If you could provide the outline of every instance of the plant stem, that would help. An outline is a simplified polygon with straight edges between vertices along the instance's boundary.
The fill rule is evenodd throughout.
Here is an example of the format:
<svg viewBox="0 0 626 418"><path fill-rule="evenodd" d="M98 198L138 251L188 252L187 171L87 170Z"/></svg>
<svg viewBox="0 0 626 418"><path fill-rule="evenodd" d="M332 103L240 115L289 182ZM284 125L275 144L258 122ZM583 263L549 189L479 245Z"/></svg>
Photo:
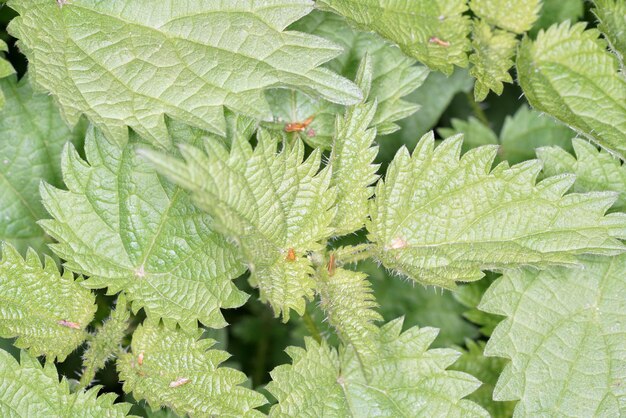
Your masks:
<svg viewBox="0 0 626 418"><path fill-rule="evenodd" d="M373 256L374 254L374 245L370 243L366 243L364 244L360 244L355 246L341 247L335 250L334 252L336 260L342 265L346 264L355 263L364 260Z"/></svg>
<svg viewBox="0 0 626 418"><path fill-rule="evenodd" d="M482 122L486 126L490 126L489 121L484 111L478 102L475 100L472 92L467 92L466 95L468 101L476 118Z"/></svg>

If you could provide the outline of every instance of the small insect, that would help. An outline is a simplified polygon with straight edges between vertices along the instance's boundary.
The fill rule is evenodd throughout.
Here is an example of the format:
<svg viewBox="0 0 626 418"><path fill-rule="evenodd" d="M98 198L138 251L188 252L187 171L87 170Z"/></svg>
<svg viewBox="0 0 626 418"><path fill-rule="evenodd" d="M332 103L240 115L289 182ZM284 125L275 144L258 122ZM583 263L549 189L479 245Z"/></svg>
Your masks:
<svg viewBox="0 0 626 418"><path fill-rule="evenodd" d="M80 329L80 325L77 323L65 320L60 320L56 322L59 324L59 325L74 329Z"/></svg>
<svg viewBox="0 0 626 418"><path fill-rule="evenodd" d="M140 352L137 358L137 362L139 366L141 366L143 365L144 353L145 352Z"/></svg>
<svg viewBox="0 0 626 418"><path fill-rule="evenodd" d="M304 121L302 122L295 122L287 123L284 128L285 132L304 132L313 121L315 119L315 115L312 115Z"/></svg>
<svg viewBox="0 0 626 418"><path fill-rule="evenodd" d="M287 253L286 260L290 261L292 262L296 260L296 256L295 249L293 248L289 248Z"/></svg>
<svg viewBox="0 0 626 418"><path fill-rule="evenodd" d="M334 253L330 253L328 265L327 267L329 276L333 276L335 273L336 266L336 262Z"/></svg>
<svg viewBox="0 0 626 418"><path fill-rule="evenodd" d="M174 381L170 382L169 387L171 388L175 388L186 384L190 382L191 381L189 378L185 378L179 377Z"/></svg>
<svg viewBox="0 0 626 418"><path fill-rule="evenodd" d="M433 43L439 45L439 46L448 47L451 45L450 42L445 41L435 36L434 36L429 39L430 44L431 43Z"/></svg>

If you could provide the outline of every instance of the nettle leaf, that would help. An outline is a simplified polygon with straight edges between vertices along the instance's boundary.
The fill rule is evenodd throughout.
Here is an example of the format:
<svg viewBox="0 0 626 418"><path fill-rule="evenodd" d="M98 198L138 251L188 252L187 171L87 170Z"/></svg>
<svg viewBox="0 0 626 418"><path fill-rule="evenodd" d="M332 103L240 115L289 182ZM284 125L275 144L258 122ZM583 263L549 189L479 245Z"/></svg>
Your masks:
<svg viewBox="0 0 626 418"><path fill-rule="evenodd" d="M4 53L8 51L8 45L0 38L0 79L8 76L15 73L14 69L10 62L4 59ZM2 89L0 89L0 110L5 104L5 98Z"/></svg>
<svg viewBox="0 0 626 418"><path fill-rule="evenodd" d="M375 116L377 105L375 101L351 106L346 111L345 115L337 117L332 151L329 164L332 170L331 185L337 188L336 214L333 223L336 235L345 235L361 229L365 224L369 206L368 200L372 197L374 189L371 185L378 179L377 172L379 165L373 163L378 151L378 147L373 146L377 132L375 128L368 128ZM367 55L363 61L357 78L357 82L366 95L370 90L373 73L370 59Z"/></svg>
<svg viewBox="0 0 626 418"><path fill-rule="evenodd" d="M462 137L458 136L445 140L435 150L433 133L424 136L411 156L405 148L401 149L389 166L385 180L378 183L371 207L371 221L368 226L370 240L376 245L377 256L384 265L423 283L455 288L455 281L472 281L483 277L482 269L500 269L525 265L540 267L577 264L576 255L587 253L610 255L619 254L626 248L617 238L626 238L626 214L604 214L616 199L615 194L603 192L564 195L574 181L574 176L556 176L534 184L542 165L536 160L509 167L505 162L491 169L497 150L497 146L485 146L473 149L460 158Z"/></svg>
<svg viewBox="0 0 626 418"><path fill-rule="evenodd" d="M97 371L105 367L106 363L121 352L121 345L124 337L129 326L130 313L127 308L126 298L122 293L118 298L116 308L112 311L110 316L89 340L87 348L83 355L83 364L84 368L81 376L80 383L82 387L88 386L95 377Z"/></svg>
<svg viewBox="0 0 626 418"><path fill-rule="evenodd" d="M270 302L277 316L282 312L285 322L289 317L289 308L301 314L305 313L305 299L311 299L315 282L311 276L314 269L305 254L309 251L322 249L320 242L334 234L331 225L336 211L332 208L336 197L335 188L330 188L331 171L327 168L320 171L321 152L318 148L304 161L304 144L299 140L277 152L278 139L265 131L259 131L258 146L254 149L245 137L236 138L230 151L220 142L210 141L205 142L206 152L191 146L180 146L184 161L149 149L141 151L160 172L177 184L191 192L194 202L212 216L216 228L238 244L251 272L251 282L259 287L261 298Z"/></svg>
<svg viewBox="0 0 626 418"><path fill-rule="evenodd" d="M572 190L576 192L585 192L593 190L612 191L618 193L618 198L612 208L617 211L626 211L626 167L621 164L620 160L605 151L599 151L596 147L584 140L574 138L572 142L576 154L576 158L559 147L548 147L540 148L537 152L537 156L544 163L543 171L548 176L570 173L577 175Z"/></svg>
<svg viewBox="0 0 626 418"><path fill-rule="evenodd" d="M41 221L42 227L60 243L50 245L52 249L65 263L65 267L90 277L84 284L91 288L108 288L108 294L124 291L135 312L142 307L151 321L162 319L168 325L180 324L184 329L196 329L198 320L207 326L219 328L227 325L219 309L237 307L245 303L246 295L236 289L231 280L244 272L235 247L227 242L213 230L211 217L194 208L185 191L161 179L150 165L136 155L137 148L145 145L134 137L125 147L109 141L98 131L91 129L86 138L85 152L88 162L84 161L72 147L67 147L63 157L63 172L68 191L58 189L48 185L42 186L42 195L45 206L54 219Z"/></svg>
<svg viewBox="0 0 626 418"><path fill-rule="evenodd" d="M494 273L488 272L485 278L478 281L463 284L456 289L452 294L456 300L467 308L463 314L465 318L475 324L480 326L480 332L486 336L490 336L495 328L504 317L492 314L479 310L478 306L485 292L490 286L499 276Z"/></svg>
<svg viewBox="0 0 626 418"><path fill-rule="evenodd" d="M511 83L513 80L508 70L514 65L513 58L518 42L514 33L496 29L492 29L489 25L482 21L476 21L474 24L474 29L472 33L472 45L475 51L469 56L469 61L473 64L470 70L470 75L476 78L476 83L474 89L475 101L481 101L485 99L490 90L492 90L499 95L503 93L503 82Z"/></svg>
<svg viewBox="0 0 626 418"><path fill-rule="evenodd" d="M402 333L402 318L382 326L376 341L379 347L378 358L370 363L371 373L366 377L354 349L349 347L339 353L324 342L319 344L308 337L305 341L306 348L291 347L286 350L293 360L291 365L281 365L271 372L273 380L266 387L279 401L270 411L270 417L310 416L315 417L364 417L471 416L488 416L487 412L473 402L461 399L480 387L480 382L470 375L461 372L446 370L461 354L451 349L427 349L437 335L437 329L414 327Z"/></svg>
<svg viewBox="0 0 626 418"><path fill-rule="evenodd" d="M94 295L75 281L71 272L66 271L60 276L56 263L46 255L43 268L38 255L32 250L28 251L25 260L10 244L4 243L2 251L2 259L0 263L0 336L4 338L18 337L14 343L16 347L28 349L32 355L38 356L43 355L51 359L62 361L84 341L87 336L85 329L93 318L96 308Z"/></svg>
<svg viewBox="0 0 626 418"><path fill-rule="evenodd" d="M493 400L493 390L500 375L507 362L505 359L494 357L485 357L483 354L485 343L481 341L475 342L471 340L466 340L467 350L461 350L462 354L456 362L451 367L451 369L462 371L478 378L482 383L479 389L468 396L467 399L471 400L482 406L490 413L491 417L500 418L511 417L515 406L515 402L499 402Z"/></svg>
<svg viewBox="0 0 626 418"><path fill-rule="evenodd" d="M398 44L404 53L415 58L432 69L441 71L449 75L453 72L453 66L465 67L468 63L467 53L470 48L468 36L471 30L471 24L469 18L463 14L468 8L465 0L420 0L406 1L384 0L318 0L316 5L324 10L332 11L345 17L360 29L376 32L384 38Z"/></svg>
<svg viewBox="0 0 626 418"><path fill-rule="evenodd" d="M34 93L26 76L18 82L15 76L0 81L0 90L4 92L8 104L0 110L0 240L11 242L23 254L29 246L41 251L46 251L45 242L49 241L44 232L37 224L38 219L45 218L46 214L39 193L39 183L44 180L57 186L62 186L60 161L62 149L66 142L71 141L77 144L82 133L78 128L74 134L65 124L49 96Z"/></svg>
<svg viewBox="0 0 626 418"><path fill-rule="evenodd" d="M529 0L512 2L509 0L470 0L470 7L472 12L490 24L515 33L522 34L530 29L539 16L542 4L542 0Z"/></svg>
<svg viewBox="0 0 626 418"><path fill-rule="evenodd" d="M176 330L169 330L160 326L143 324L134 331L130 352L122 355L117 362L117 367L124 382L124 391L132 394L137 398L147 400L152 407L167 406L180 415L234 417L265 416L254 408L266 403L264 396L257 392L240 386L247 378L242 372L226 367L218 367L230 356L225 351L210 349L216 342L212 339L200 339L200 329L192 335Z"/></svg>
<svg viewBox="0 0 626 418"><path fill-rule="evenodd" d="M530 32L531 36L534 38L540 29L546 29L555 23L559 23L568 20L575 22L579 20L584 14L585 11L584 0L570 0L566 1L558 0L543 0L540 15Z"/></svg>
<svg viewBox="0 0 626 418"><path fill-rule="evenodd" d="M369 367L369 362L373 360L372 356L376 354L376 336L378 329L373 322L382 320L381 315L374 309L378 307L366 274L340 268L328 273L322 272L318 280L317 289L320 295L320 306L327 315L328 321L335 329L344 342L354 347L357 355L361 357L365 367ZM363 359L367 357L367 362Z"/></svg>
<svg viewBox="0 0 626 418"><path fill-rule="evenodd" d="M116 394L108 393L98 397L99 386L84 392L71 393L68 382L64 377L60 383L59 378L53 362L48 362L42 367L38 360L25 352L22 352L19 363L6 351L0 349L0 415L7 417L37 416L42 417L100 417L104 418L125 417L132 406L127 403L115 403Z"/></svg>
<svg viewBox="0 0 626 418"><path fill-rule="evenodd" d="M626 2L623 0L594 0L596 6L593 10L599 21L599 28L609 41L611 48L618 56L623 67L626 54L626 32L624 29L626 26Z"/></svg>
<svg viewBox="0 0 626 418"><path fill-rule="evenodd" d="M606 50L606 42L598 39L600 32L593 29L585 31L585 24L578 24L571 26L567 22L539 33L535 42L526 37L522 42L518 55L517 64L519 82L530 104L540 111L546 112L572 128L588 139L623 158L626 157L626 80L618 71L618 62L615 56Z"/></svg>
<svg viewBox="0 0 626 418"><path fill-rule="evenodd" d="M487 291L479 308L485 311L507 316L494 331L485 350L485 355L511 358L499 379L494 392L494 400L519 400L515 410L515 416L621 416L626 414L626 397L623 383L626 378L626 369L622 366L626 341L626 255L614 257L582 257L583 268L574 269L554 268L542 272L526 270L508 272Z"/></svg>
<svg viewBox="0 0 626 418"><path fill-rule="evenodd" d="M291 26L291 29L297 30L326 38L342 46L345 52L325 65L330 69L350 79L354 79L358 68L365 55L369 57L372 67L372 83L369 97L379 103L370 125L377 127L378 135L386 135L397 131L399 127L395 122L409 116L418 110L419 106L414 103L401 99L422 85L428 74L427 68L416 64L415 60L406 56L397 48L392 47L378 36L368 33L353 30L342 17L334 14L315 11ZM335 130L336 115L343 112L343 107L293 90L276 89L268 92L267 96L274 116L280 130L284 130L286 123L302 122L314 115L312 122L301 132L294 132L296 136L315 147L330 148Z"/></svg>
<svg viewBox="0 0 626 418"><path fill-rule="evenodd" d="M269 118L269 108L263 96L263 90L273 87L293 87L340 104L350 104L359 101L362 95L353 83L319 66L342 52L337 46L321 38L284 30L288 25L311 11L314 2L307 0L270 0L259 3L240 0L217 2L209 0L177 2L175 7L171 3L148 0L125 0L112 3L95 0L74 0L59 7L58 2L46 0L11 0L8 4L20 14L9 26L10 32L20 40L20 47L27 57L34 82L55 96L69 122L74 124L83 113L111 138L123 144L128 136L127 125L153 143L168 146L164 114L219 134L225 134L224 108L259 118Z"/></svg>

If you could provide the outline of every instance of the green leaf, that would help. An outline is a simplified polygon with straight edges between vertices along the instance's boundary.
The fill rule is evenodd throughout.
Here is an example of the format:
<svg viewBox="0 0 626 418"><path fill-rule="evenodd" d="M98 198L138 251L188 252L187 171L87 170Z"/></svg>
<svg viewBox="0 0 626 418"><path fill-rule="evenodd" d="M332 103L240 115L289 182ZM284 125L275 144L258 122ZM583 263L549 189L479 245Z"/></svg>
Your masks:
<svg viewBox="0 0 626 418"><path fill-rule="evenodd" d="M496 146L485 146L473 149L459 159L463 137L457 136L444 141L435 149L433 133L424 136L411 156L405 148L401 149L389 166L385 180L378 183L371 207L370 240L376 244L378 257L385 266L422 283L454 288L456 281L472 281L483 277L482 269L499 269L528 265L539 267L577 264L576 255L587 253L612 255L624 252L625 246L615 238L626 238L626 214L603 215L616 199L614 193L565 194L575 179L571 176L552 177L534 184L542 165L536 160L510 167L505 162L491 169L497 150Z"/></svg>
<svg viewBox="0 0 626 418"><path fill-rule="evenodd" d="M4 78L16 72L10 62L4 59L4 52L8 52L8 45L0 38L0 78ZM0 88L0 110L5 104L5 98L2 90Z"/></svg>
<svg viewBox="0 0 626 418"><path fill-rule="evenodd" d="M349 107L344 116L337 116L335 134L330 161L332 172L331 185L337 189L336 214L333 223L336 235L345 235L361 229L365 224L368 213L368 200L372 197L374 189L371 185L379 178L376 174L379 165L373 163L378 151L378 147L373 146L377 133L375 128L368 128L374 118L377 106L375 101ZM359 86L365 91L369 91L372 77L371 59L367 55L363 62L358 79Z"/></svg>
<svg viewBox="0 0 626 418"><path fill-rule="evenodd" d="M0 415L4 417L26 417L35 415L39 417L94 417L103 418L126 417L131 405L126 403L114 403L116 397L115 393L108 393L98 397L99 386L85 392L70 393L69 385L65 377L60 383L58 373L52 361L48 362L42 367L38 360L25 352L21 352L21 358L19 363L6 351L0 349Z"/></svg>
<svg viewBox="0 0 626 418"><path fill-rule="evenodd" d="M126 298L122 293L117 300L117 306L112 312L110 316L89 340L87 348L83 355L83 364L84 368L81 376L80 383L81 387L85 387L89 385L95 377L97 371L105 367L106 363L121 352L121 345L124 337L129 326L130 313L127 308Z"/></svg>
<svg viewBox="0 0 626 418"><path fill-rule="evenodd" d="M490 336L495 328L503 318L502 316L487 313L478 309L481 299L486 291L499 275L494 273L488 272L485 278L478 281L463 284L456 289L453 293L454 298L468 309L462 314L465 318L475 324L480 326L480 332L486 336Z"/></svg>
<svg viewBox="0 0 626 418"><path fill-rule="evenodd" d="M546 29L556 23L560 23L567 20L574 22L578 21L584 14L585 8L583 0L569 0L565 1L561 0L543 0L542 8L539 18L535 23L530 32L531 36L535 37L537 33L540 29Z"/></svg>
<svg viewBox="0 0 626 418"><path fill-rule="evenodd" d="M240 386L247 378L242 372L226 367L218 367L230 356L226 352L209 348L216 342L210 339L199 339L200 329L193 335L175 330L171 330L155 325L140 325L134 332L130 352L124 354L118 359L117 366L124 384L124 391L142 399L146 399L153 408L167 406L180 415L203 416L238 417L263 416L260 412L254 409L267 402L261 394Z"/></svg>
<svg viewBox="0 0 626 418"><path fill-rule="evenodd" d="M468 36L471 30L469 18L463 14L468 8L465 0L415 0L411 1L381 0L318 0L316 5L324 10L332 11L345 17L360 29L376 32L383 37L399 45L403 52L433 69L441 71L449 75L453 72L453 65L464 67L468 65L467 52L470 48Z"/></svg>
<svg viewBox="0 0 626 418"><path fill-rule="evenodd" d="M123 144L128 136L127 125L153 143L168 146L164 114L219 134L225 134L224 108L259 118L267 118L270 110L262 94L265 89L275 87L293 87L340 104L350 104L360 100L361 94L354 84L319 66L342 52L337 46L321 38L284 30L288 25L311 11L314 2L307 0L271 0L260 3L238 0L226 2L196 1L173 7L165 3L156 4L151 0L125 0L113 3L94 0L74 0L61 7L51 0L10 0L8 4L20 14L9 26L10 32L19 39L20 47L27 57L34 82L55 96L69 122L74 124L83 113L109 137Z"/></svg>
<svg viewBox="0 0 626 418"><path fill-rule="evenodd" d="M452 127L446 127L437 129L438 134L444 138L450 137L457 134L463 134L462 154L476 147L487 145L499 145L500 140L493 130L491 129L478 119L472 116L467 119L469 120L464 120L453 118L451 122ZM500 158L502 154L502 149L500 146L497 157Z"/></svg>
<svg viewBox="0 0 626 418"><path fill-rule="evenodd" d="M466 398L472 400L486 409L493 418L507 418L512 416L515 405L515 402L502 402L494 401L492 396L496 382L507 362L505 359L494 357L485 357L483 354L485 343L481 341L477 342L470 340L466 340L467 350L461 350L462 354L457 361L450 367L451 369L461 371L476 377L482 382L481 387Z"/></svg>
<svg viewBox="0 0 626 418"><path fill-rule="evenodd" d="M318 280L317 289L320 295L320 305L327 315L329 324L334 327L344 343L352 346L367 368L376 354L376 344L375 340L378 329L374 323L383 319L375 309L378 305L374 296L366 274L347 270L339 268L331 274L323 272Z"/></svg>
<svg viewBox="0 0 626 418"><path fill-rule="evenodd" d="M63 146L68 140L78 144L82 131L77 129L74 134L64 123L51 98L46 95L34 93L26 76L19 83L15 76L0 81L0 88L5 94L7 105L0 111L0 240L11 242L23 255L29 246L43 252L48 252L45 244L49 239L37 224L38 220L46 216L39 192L39 183L44 180L57 186L62 186L60 161Z"/></svg>
<svg viewBox="0 0 626 418"><path fill-rule="evenodd" d="M474 52L470 55L469 60L473 65L470 70L470 75L476 78L476 83L474 89L475 101L481 101L485 99L490 90L499 95L503 93L503 82L512 83L513 79L509 73L509 69L513 66L513 58L518 42L514 34L504 31L492 28L481 20L474 23L474 29L472 35Z"/></svg>
<svg viewBox="0 0 626 418"><path fill-rule="evenodd" d="M109 141L98 131L91 129L86 139L85 151L88 162L84 161L72 147L66 147L63 159L63 173L68 192L48 185L42 186L42 195L45 206L54 219L41 221L43 228L60 243L50 245L52 250L64 261L67 268L90 277L84 284L91 288L108 288L108 294L124 291L135 312L142 307L150 320L158 321L161 317L167 325L179 324L185 329L196 329L198 320L207 326L219 328L227 325L219 309L237 307L245 302L246 296L235 287L231 280L244 272L235 248L213 230L211 217L193 207L185 191L161 179L150 165L136 155L137 147L146 146L133 136L125 147Z"/></svg>
<svg viewBox="0 0 626 418"><path fill-rule="evenodd" d="M4 243L2 251L2 259L0 263L0 336L4 338L18 337L14 344L18 347L28 349L33 356L44 356L62 361L86 339L85 329L92 319L96 310L94 295L75 281L71 272L66 271L61 276L54 261L46 255L43 269L38 255L32 250L28 251L25 259L9 244Z"/></svg>
<svg viewBox="0 0 626 418"><path fill-rule="evenodd" d="M614 210L622 212L626 210L626 167L621 164L620 160L611 155L605 151L600 151L585 140L575 139L572 142L576 154L576 158L559 147L548 147L540 148L537 152L538 157L544 164L543 171L548 176L571 173L576 175L576 180L573 186L572 190L576 192L601 191L612 191L618 193L618 198L613 206Z"/></svg>
<svg viewBox="0 0 626 418"><path fill-rule="evenodd" d="M594 0L596 6L593 10L599 21L599 29L605 36L608 40L613 51L617 54L623 68L626 55L626 32L624 29L626 26L626 1L622 0Z"/></svg>
<svg viewBox="0 0 626 418"><path fill-rule="evenodd" d="M292 364L279 366L271 372L273 380L266 387L279 401L270 411L270 417L314 416L319 417L369 417L464 416L488 416L487 412L474 403L462 398L477 389L480 384L474 377L461 372L446 370L461 354L451 349L427 349L437 335L437 329L414 327L401 334L402 318L382 326L376 341L379 347L377 360L371 364L371 373L368 378L364 373L354 350L349 347L339 353L325 343L318 344L308 337L305 341L306 348L289 347L287 351L293 360Z"/></svg>
<svg viewBox="0 0 626 418"><path fill-rule="evenodd" d="M585 31L585 24L577 24L571 27L568 22L539 33L536 41L525 38L522 42L518 55L517 64L519 82L530 104L540 111L546 112L572 128L588 139L623 158L626 156L626 88L626 80L618 71L617 58L606 50L606 43L598 38L600 32L593 29Z"/></svg>
<svg viewBox="0 0 626 418"><path fill-rule="evenodd" d="M626 343L626 255L613 257L587 257L582 259L583 267L577 269L555 268L544 271L521 270L508 272L487 291L479 308L488 312L508 316L496 328L485 350L485 355L511 358L499 379L494 392L494 400L519 400L515 410L515 416L623 416L626 412L623 382L626 378L626 370L623 366L624 350Z"/></svg>
<svg viewBox="0 0 626 418"><path fill-rule="evenodd" d="M289 308L300 314L304 313L306 299L312 299L314 282L311 276L313 269L305 253L322 249L320 242L334 234L331 225L335 212L332 207L336 197L335 189L330 187L331 171L327 168L320 171L321 151L316 149L304 162L304 144L300 141L285 146L277 153L277 139L264 131L260 131L255 150L246 139L239 137L233 144L230 152L221 144L214 141L206 141L206 152L192 146L180 146L185 161L148 149L142 152L160 172L177 184L191 192L194 202L211 215L216 228L237 243L252 274L250 282L260 288L261 298L270 302L277 317L282 311L285 322L289 317Z"/></svg>
<svg viewBox="0 0 626 418"><path fill-rule="evenodd" d="M473 13L490 24L514 33L521 34L529 30L533 25L539 16L542 4L542 0L528 0L520 1L500 0L470 0L470 7Z"/></svg>

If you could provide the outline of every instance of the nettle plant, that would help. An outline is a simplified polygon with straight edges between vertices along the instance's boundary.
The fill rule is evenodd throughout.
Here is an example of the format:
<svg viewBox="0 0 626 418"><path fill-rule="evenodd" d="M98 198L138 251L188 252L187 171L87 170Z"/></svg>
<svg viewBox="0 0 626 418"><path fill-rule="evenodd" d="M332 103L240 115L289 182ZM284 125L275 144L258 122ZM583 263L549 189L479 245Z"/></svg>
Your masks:
<svg viewBox="0 0 626 418"><path fill-rule="evenodd" d="M626 416L626 245L626 171L620 161L626 157L626 3L622 0L573 1L439 0L176 0L9 0L1 12L11 46L16 41L26 60L0 40L10 60L0 59L2 102L0 113L0 238L4 241L0 272L0 415L8 417L147 416L312 416L316 417L487 416ZM505 83L522 91L532 110L517 97L504 124L492 123L481 101L504 93ZM473 115L438 130L441 140L427 130L453 116L453 96L466 100ZM285 348L289 358L267 359ZM262 366L250 368L249 356ZM585 12L589 22L575 23Z"/></svg>

